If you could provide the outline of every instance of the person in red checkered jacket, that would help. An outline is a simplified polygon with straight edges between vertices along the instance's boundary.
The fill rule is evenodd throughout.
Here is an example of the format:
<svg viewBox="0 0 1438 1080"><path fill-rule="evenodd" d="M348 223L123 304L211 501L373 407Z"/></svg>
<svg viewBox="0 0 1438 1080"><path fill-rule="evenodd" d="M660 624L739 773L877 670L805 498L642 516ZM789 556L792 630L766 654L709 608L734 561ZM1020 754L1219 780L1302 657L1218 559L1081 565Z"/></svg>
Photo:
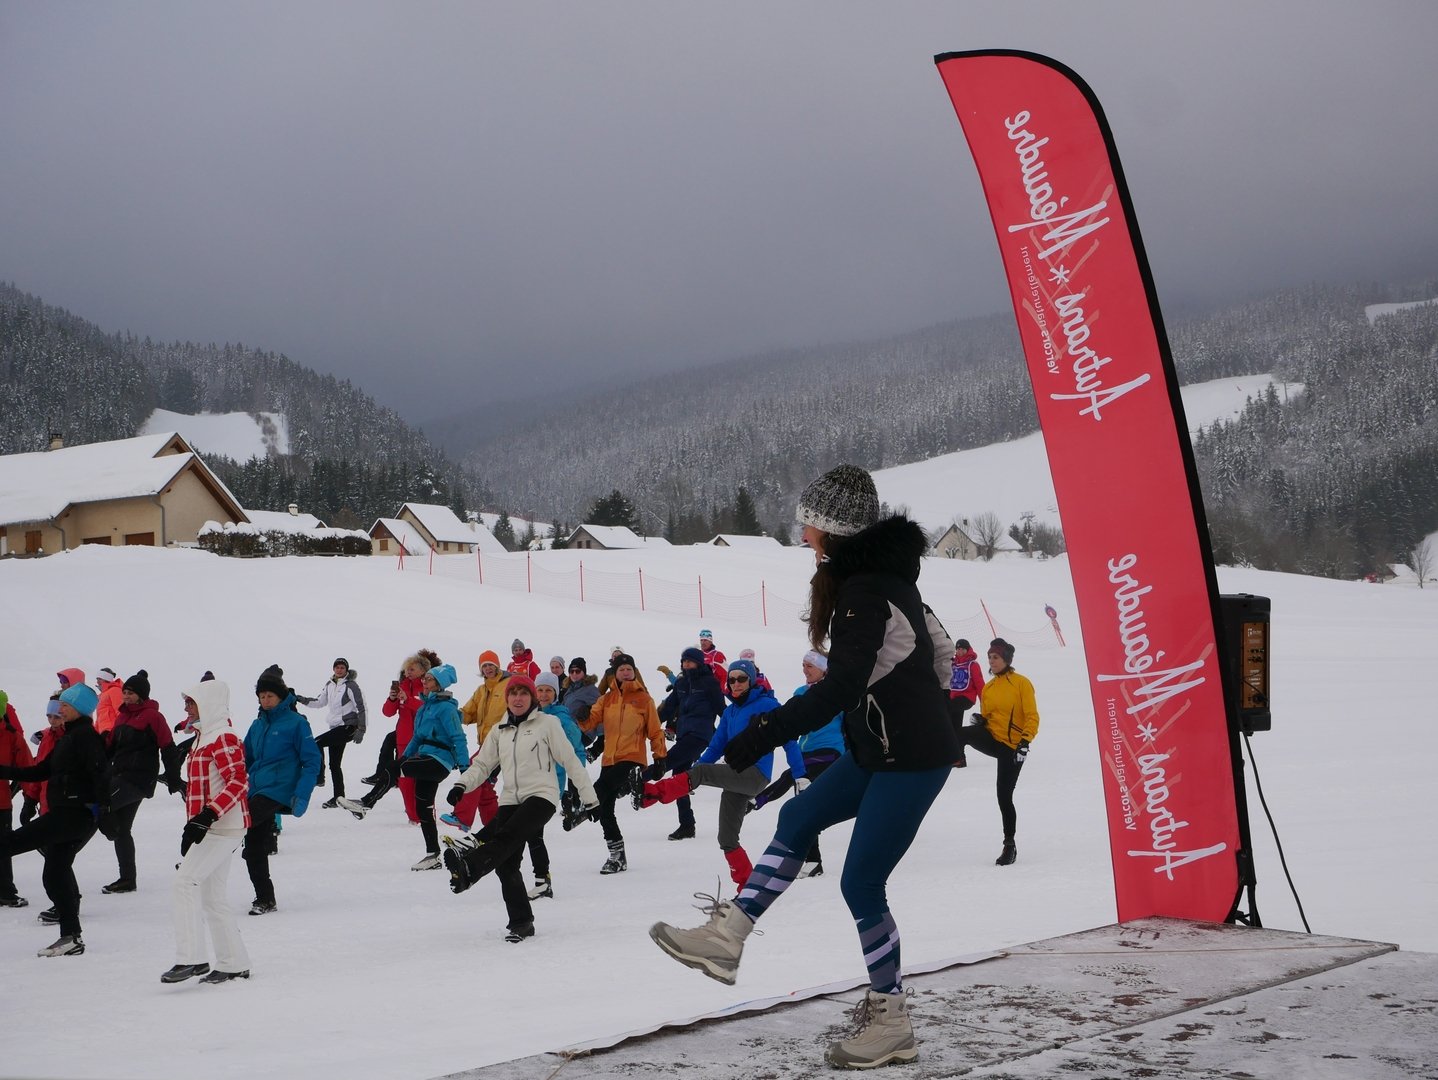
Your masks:
<svg viewBox="0 0 1438 1080"><path fill-rule="evenodd" d="M233 857L251 824L247 793L248 781L243 744L230 723L228 685L217 680L203 681L184 692L184 704L191 726L197 733L194 747L187 760L186 807L188 819L181 836L181 857L174 885L174 922L176 934L176 964L160 977L163 983L178 983L197 976L205 983L219 983L249 976L249 960L228 896L228 876ZM207 959L203 923L208 922L216 962L212 971Z"/></svg>

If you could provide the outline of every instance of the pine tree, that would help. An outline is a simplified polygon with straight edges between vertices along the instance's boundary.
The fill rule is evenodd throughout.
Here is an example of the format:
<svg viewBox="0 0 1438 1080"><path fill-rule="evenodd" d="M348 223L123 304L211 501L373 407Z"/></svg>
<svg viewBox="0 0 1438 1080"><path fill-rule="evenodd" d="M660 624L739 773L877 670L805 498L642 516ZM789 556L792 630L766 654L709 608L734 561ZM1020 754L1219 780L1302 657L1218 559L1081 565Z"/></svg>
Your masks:
<svg viewBox="0 0 1438 1080"><path fill-rule="evenodd" d="M518 547L512 523L506 510L501 510L492 532L495 537L504 547L508 551L515 551Z"/></svg>
<svg viewBox="0 0 1438 1080"><path fill-rule="evenodd" d="M754 502L746 487L742 486L737 491L732 512L732 532L738 535L758 536L762 534L763 530L758 518Z"/></svg>
<svg viewBox="0 0 1438 1080"><path fill-rule="evenodd" d="M637 512L632 502L618 489L613 489L610 494L596 500L586 517L586 523L603 526L621 526L633 529L637 527Z"/></svg>

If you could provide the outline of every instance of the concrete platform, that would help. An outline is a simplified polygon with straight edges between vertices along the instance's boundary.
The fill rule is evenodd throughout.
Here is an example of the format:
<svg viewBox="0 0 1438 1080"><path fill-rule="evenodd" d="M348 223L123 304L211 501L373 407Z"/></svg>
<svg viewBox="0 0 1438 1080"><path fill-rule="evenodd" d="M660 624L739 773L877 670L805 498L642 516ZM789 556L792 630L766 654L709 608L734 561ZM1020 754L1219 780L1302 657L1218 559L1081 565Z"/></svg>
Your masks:
<svg viewBox="0 0 1438 1080"><path fill-rule="evenodd" d="M1438 1079L1438 954L1400 953L1391 944L1177 920L1150 919L1039 941L996 954L981 954L905 975L921 1058L886 1075L908 1078L1125 1078L1324 1080ZM827 1044L848 1033L848 1012L864 993L862 984L815 988L781 1001L751 1002L719 1015L681 1020L654 1031L627 1033L606 1044L589 1044L455 1074L450 1080L577 1080L604 1077L681 1077L685 1080L796 1080L837 1075L822 1059Z"/></svg>

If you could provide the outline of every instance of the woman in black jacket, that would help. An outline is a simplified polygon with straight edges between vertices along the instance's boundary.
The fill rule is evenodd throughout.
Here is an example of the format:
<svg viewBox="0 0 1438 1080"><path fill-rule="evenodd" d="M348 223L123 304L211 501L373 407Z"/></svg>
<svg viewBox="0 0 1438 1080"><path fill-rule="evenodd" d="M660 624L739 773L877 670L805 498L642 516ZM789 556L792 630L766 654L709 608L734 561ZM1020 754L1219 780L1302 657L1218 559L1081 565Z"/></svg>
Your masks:
<svg viewBox="0 0 1438 1080"><path fill-rule="evenodd" d="M85 951L79 918L79 893L73 870L74 858L94 834L103 796L107 754L103 737L93 729L92 715L99 698L89 686L82 683L72 685L59 695L63 732L50 754L38 763L26 767L0 766L0 780L47 780L48 811L16 831L0 837L0 857L8 859L14 854L39 849L44 857L42 880L60 926L60 939L37 955L43 956L79 955Z"/></svg>
<svg viewBox="0 0 1438 1080"><path fill-rule="evenodd" d="M821 830L851 818L854 823L840 887L855 921L872 984L861 1009L856 1037L831 1044L827 1056L832 1065L860 1068L913 1060L917 1053L901 984L898 931L887 904L886 883L948 777L960 747L944 708L952 642L922 602L916 584L926 539L919 525L899 515L879 521L878 495L868 472L841 465L809 485L798 503L804 542L814 550L818 567L811 582L809 633L814 648L830 643L827 675L803 694L755 720L726 748L726 759L736 770L747 767L770 750L844 715L845 754L781 811L776 835L734 902L715 900L707 926L685 931L660 922L650 930L655 943L680 962L732 985L745 941L755 922L795 879L811 843Z"/></svg>

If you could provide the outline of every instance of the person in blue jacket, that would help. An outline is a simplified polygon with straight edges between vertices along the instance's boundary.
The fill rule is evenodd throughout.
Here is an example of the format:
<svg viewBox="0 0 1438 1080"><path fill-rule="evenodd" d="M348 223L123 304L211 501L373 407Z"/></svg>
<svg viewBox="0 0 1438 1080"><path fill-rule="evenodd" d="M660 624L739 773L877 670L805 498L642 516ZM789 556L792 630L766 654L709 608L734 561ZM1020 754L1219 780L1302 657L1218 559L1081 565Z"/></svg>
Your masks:
<svg viewBox="0 0 1438 1080"><path fill-rule="evenodd" d="M698 647L688 647L681 653L681 672L672 683L672 688L658 708L660 718L666 727L674 729L676 737L665 759L650 766L644 778L658 781L666 770L676 774L687 771L707 748L714 734L716 719L725 709L724 689ZM677 800L678 828L667 837L672 841L693 838L696 834L694 816L689 796L682 796Z"/></svg>
<svg viewBox="0 0 1438 1080"><path fill-rule="evenodd" d="M838 713L828 724L785 744L786 754L796 748L804 760L805 776L796 778L791 770L785 772L754 799L756 809L780 798L792 788L797 796L844 754L843 713ZM801 661L805 682L794 691L791 699L802 695L821 680L827 672L829 658L820 650L809 650ZM824 870L817 835L805 856L804 863L796 874L797 878L821 876Z"/></svg>
<svg viewBox="0 0 1438 1080"><path fill-rule="evenodd" d="M740 841L740 830L751 799L769 784L774 753L767 753L754 764L740 770L720 761L730 741L746 728L754 718L780 707L772 692L758 685L757 670L752 661L741 659L730 665L727 675L728 694L732 702L724 711L709 743L693 767L663 780L647 782L633 794L636 807L646 807L658 802L671 802L704 785L722 789L718 822L718 842L729 866L732 880L740 887L747 881L754 868ZM794 777L805 777L803 758L796 749L786 752Z"/></svg>
<svg viewBox="0 0 1438 1080"><path fill-rule="evenodd" d="M454 769L463 770L469 764L470 754L462 728L459 708L448 688L455 684L457 675L452 665L441 664L424 673L421 680L424 691L421 705L415 716L413 737L389 766L376 777L377 782L369 794L359 801L339 797L337 804L361 820L398 781L401 775L415 779L416 806L426 849L426 855L410 868L416 871L439 869L442 865L434 805L438 786Z"/></svg>
<svg viewBox="0 0 1438 1080"><path fill-rule="evenodd" d="M282 669L273 664L260 675L255 685L259 710L244 739L244 748L251 822L241 850L256 894L248 913L253 916L271 913L278 909L269 869L269 859L277 840L277 814L304 815L318 780L322 758L306 719L295 710L296 696L285 682Z"/></svg>

